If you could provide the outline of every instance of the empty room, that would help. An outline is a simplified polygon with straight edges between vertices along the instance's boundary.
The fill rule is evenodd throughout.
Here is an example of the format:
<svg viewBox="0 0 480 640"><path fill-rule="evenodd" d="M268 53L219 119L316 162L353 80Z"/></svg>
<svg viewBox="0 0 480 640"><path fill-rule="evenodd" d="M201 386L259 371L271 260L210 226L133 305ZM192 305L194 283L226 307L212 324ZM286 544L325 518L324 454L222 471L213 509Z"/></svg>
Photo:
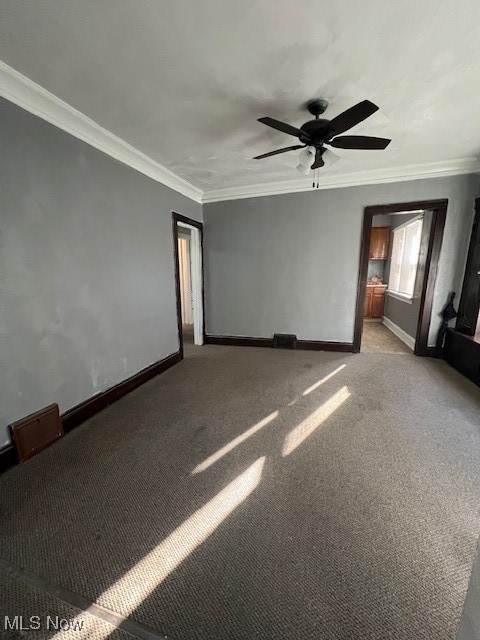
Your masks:
<svg viewBox="0 0 480 640"><path fill-rule="evenodd" d="M0 638L47 640L480 640L480 198L480 4L466 0L304 2L300 0L96 0L1 0L0 17Z"/></svg>

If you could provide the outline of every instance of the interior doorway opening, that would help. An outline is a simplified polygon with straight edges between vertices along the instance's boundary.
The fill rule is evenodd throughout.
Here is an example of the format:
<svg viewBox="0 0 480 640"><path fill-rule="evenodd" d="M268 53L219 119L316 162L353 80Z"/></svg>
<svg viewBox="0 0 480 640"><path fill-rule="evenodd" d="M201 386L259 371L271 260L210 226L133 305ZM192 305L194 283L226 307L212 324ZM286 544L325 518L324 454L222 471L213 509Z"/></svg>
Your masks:
<svg viewBox="0 0 480 640"><path fill-rule="evenodd" d="M362 350L396 353L413 353L417 355L435 355L435 348L428 345L434 289L447 209L447 200L441 200L365 207L358 281L354 341L354 351L358 352L363 344Z"/></svg>
<svg viewBox="0 0 480 640"><path fill-rule="evenodd" d="M419 314L419 307L425 272L425 259L427 251L432 217L432 211L412 211L408 212L396 212L389 215L378 214L372 217L364 313L361 351L397 354L408 354L414 350Z"/></svg>
<svg viewBox="0 0 480 640"><path fill-rule="evenodd" d="M203 283L203 225L199 222L173 212L173 235L175 254L175 270L177 305L177 318L180 349L182 356L184 343L203 345L204 341L204 306Z"/></svg>
<svg viewBox="0 0 480 640"><path fill-rule="evenodd" d="M179 267L181 306L182 328L183 343L194 343L194 328L193 305L192 272L192 262L191 257L192 249L191 245L192 241L192 229L179 223L178 234L178 245Z"/></svg>

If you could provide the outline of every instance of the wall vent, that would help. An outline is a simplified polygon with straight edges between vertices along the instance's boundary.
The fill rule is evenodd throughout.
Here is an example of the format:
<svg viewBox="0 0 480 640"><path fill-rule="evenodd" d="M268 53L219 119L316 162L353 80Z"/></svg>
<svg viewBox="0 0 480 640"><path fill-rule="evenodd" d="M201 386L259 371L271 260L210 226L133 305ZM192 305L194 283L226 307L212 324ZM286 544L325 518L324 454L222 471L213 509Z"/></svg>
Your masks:
<svg viewBox="0 0 480 640"><path fill-rule="evenodd" d="M274 333L273 346L275 348L296 349L297 345L297 336L294 334L286 334Z"/></svg>
<svg viewBox="0 0 480 640"><path fill-rule="evenodd" d="M52 404L26 417L11 424L10 426L20 461L20 463L32 457L63 436L63 428L59 413L59 408L57 404Z"/></svg>

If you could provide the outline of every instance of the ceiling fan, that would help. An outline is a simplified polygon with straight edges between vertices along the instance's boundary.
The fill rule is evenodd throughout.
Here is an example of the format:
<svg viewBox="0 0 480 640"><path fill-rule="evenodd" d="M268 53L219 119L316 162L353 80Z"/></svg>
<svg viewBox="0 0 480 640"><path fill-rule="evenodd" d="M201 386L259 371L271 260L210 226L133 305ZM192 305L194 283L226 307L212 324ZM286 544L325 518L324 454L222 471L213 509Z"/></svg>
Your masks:
<svg viewBox="0 0 480 640"><path fill-rule="evenodd" d="M343 133L369 117L380 108L368 100L364 100L337 116L332 120L318 118L328 108L328 101L323 99L313 99L307 103L307 109L316 118L305 123L299 128L268 117L259 118L258 121L284 133L297 137L302 144L279 149L257 156L253 159L260 159L290 151L308 147L314 148L314 160L312 156L313 163L310 168L316 170L325 165L323 156L327 150L324 145L328 145L332 147L347 149L384 150L392 140L377 137L348 135L344 136L338 135Z"/></svg>

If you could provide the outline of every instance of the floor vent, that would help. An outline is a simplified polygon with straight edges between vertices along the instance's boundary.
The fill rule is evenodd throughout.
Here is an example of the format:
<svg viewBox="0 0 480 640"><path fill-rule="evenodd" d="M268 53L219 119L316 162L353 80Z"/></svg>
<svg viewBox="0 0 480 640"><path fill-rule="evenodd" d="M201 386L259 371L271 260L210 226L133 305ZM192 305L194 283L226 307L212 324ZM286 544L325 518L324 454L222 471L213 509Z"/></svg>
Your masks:
<svg viewBox="0 0 480 640"><path fill-rule="evenodd" d="M297 336L294 334L283 334L275 333L274 335L273 346L275 348L296 349L297 343Z"/></svg>
<svg viewBox="0 0 480 640"><path fill-rule="evenodd" d="M18 453L19 458L21 462L30 458L63 436L63 428L59 413L59 408L57 404L52 404L39 411L24 418L10 425L13 437Z"/></svg>

